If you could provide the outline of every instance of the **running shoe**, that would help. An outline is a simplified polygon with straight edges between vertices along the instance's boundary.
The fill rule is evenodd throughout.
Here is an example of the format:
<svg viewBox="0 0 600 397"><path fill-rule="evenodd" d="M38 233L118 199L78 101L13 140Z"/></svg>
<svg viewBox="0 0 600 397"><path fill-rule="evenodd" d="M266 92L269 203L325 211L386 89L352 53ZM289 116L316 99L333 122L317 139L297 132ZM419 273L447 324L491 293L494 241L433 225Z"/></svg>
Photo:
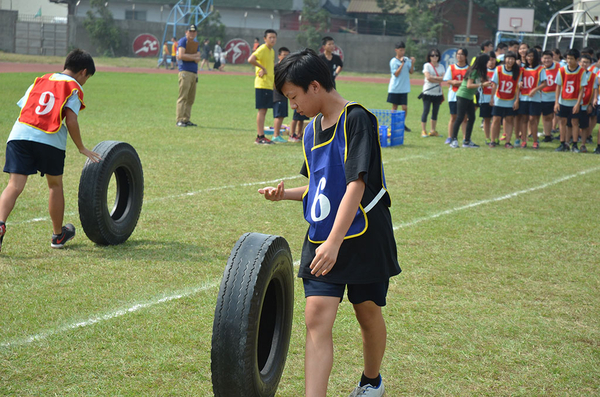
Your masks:
<svg viewBox="0 0 600 397"><path fill-rule="evenodd" d="M476 144L471 141L463 141L462 147L465 148L479 148L479 145Z"/></svg>
<svg viewBox="0 0 600 397"><path fill-rule="evenodd" d="M459 144L457 140L455 139L453 139L449 146L452 148L458 148L459 146Z"/></svg>
<svg viewBox="0 0 600 397"><path fill-rule="evenodd" d="M534 142L532 147L534 148L532 149L539 149L539 142Z"/></svg>
<svg viewBox="0 0 600 397"><path fill-rule="evenodd" d="M578 149L577 143L573 143L573 145L571 147L571 152L578 153L580 152L579 147Z"/></svg>
<svg viewBox="0 0 600 397"><path fill-rule="evenodd" d="M350 397L380 397L384 395L385 391L384 385L382 380L378 388L376 388L369 384L362 386L359 384L349 396Z"/></svg>
<svg viewBox="0 0 600 397"><path fill-rule="evenodd" d="M302 141L294 134L288 138L288 142L292 142L293 143Z"/></svg>
<svg viewBox="0 0 600 397"><path fill-rule="evenodd" d="M429 134L430 137L436 137L440 136L438 132L434 130L435 131L430 131Z"/></svg>
<svg viewBox="0 0 600 397"><path fill-rule="evenodd" d="M502 141L506 140L506 133L503 133L500 139L500 141Z"/></svg>
<svg viewBox="0 0 600 397"><path fill-rule="evenodd" d="M404 129L406 133L407 132L412 132L412 131L409 127L405 125Z"/></svg>
<svg viewBox="0 0 600 397"><path fill-rule="evenodd" d="M426 138L430 136L429 135L426 131L422 131L421 136L422 138Z"/></svg>
<svg viewBox="0 0 600 397"><path fill-rule="evenodd" d="M521 141L520 139L516 139L515 142L515 146L519 146L521 145Z"/></svg>
<svg viewBox="0 0 600 397"><path fill-rule="evenodd" d="M444 143L447 144L451 144L452 142L452 138L448 137L445 141Z"/></svg>
<svg viewBox="0 0 600 397"><path fill-rule="evenodd" d="M273 142L264 136L257 136L256 140L255 141L256 144L273 144Z"/></svg>
<svg viewBox="0 0 600 397"><path fill-rule="evenodd" d="M285 139L279 135L275 137L273 137L272 142L275 143L287 143L287 140Z"/></svg>
<svg viewBox="0 0 600 397"><path fill-rule="evenodd" d="M591 144L593 143L593 139L592 136L588 136L586 140L586 144Z"/></svg>
<svg viewBox="0 0 600 397"><path fill-rule="evenodd" d="M562 152L569 151L570 149L568 145L567 145L563 142L561 142L558 148L554 150L557 152Z"/></svg>
<svg viewBox="0 0 600 397"><path fill-rule="evenodd" d="M4 222L0 222L0 251L1 251L3 239L6 232L6 226Z"/></svg>
<svg viewBox="0 0 600 397"><path fill-rule="evenodd" d="M543 142L548 143L553 141L553 139L551 135L549 136L544 136Z"/></svg>
<svg viewBox="0 0 600 397"><path fill-rule="evenodd" d="M499 145L494 141L493 141L489 143L489 147L491 148L495 148Z"/></svg>
<svg viewBox="0 0 600 397"><path fill-rule="evenodd" d="M63 248L66 243L75 237L75 227L69 223L62 227L62 233L59 235L53 234L51 241L51 248Z"/></svg>
<svg viewBox="0 0 600 397"><path fill-rule="evenodd" d="M527 142L521 142L520 146L523 150L524 149L527 147Z"/></svg>
<svg viewBox="0 0 600 397"><path fill-rule="evenodd" d="M506 142L508 143L505 143L504 147L507 149L513 149L514 147L510 142Z"/></svg>
<svg viewBox="0 0 600 397"><path fill-rule="evenodd" d="M588 151L586 146L585 144L581 146L580 151L582 153L587 153Z"/></svg>
<svg viewBox="0 0 600 397"><path fill-rule="evenodd" d="M179 127L186 127L188 126L186 122L180 122L182 121L178 122L175 124Z"/></svg>
<svg viewBox="0 0 600 397"><path fill-rule="evenodd" d="M187 121L186 123L188 127L195 127L198 125L190 121Z"/></svg>
<svg viewBox="0 0 600 397"><path fill-rule="evenodd" d="M598 145L594 151L593 153L596 154L600 155L600 145Z"/></svg>

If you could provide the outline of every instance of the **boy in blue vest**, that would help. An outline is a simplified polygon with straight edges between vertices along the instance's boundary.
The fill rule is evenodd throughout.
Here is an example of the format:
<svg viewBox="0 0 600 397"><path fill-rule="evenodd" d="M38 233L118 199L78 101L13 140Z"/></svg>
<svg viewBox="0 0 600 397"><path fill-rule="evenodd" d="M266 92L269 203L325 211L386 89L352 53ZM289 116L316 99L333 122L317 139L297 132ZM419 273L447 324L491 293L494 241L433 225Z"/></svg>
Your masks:
<svg viewBox="0 0 600 397"><path fill-rule="evenodd" d="M306 396L325 396L333 362L333 348L332 329L338 308L346 288L360 326L363 339L364 368L361 380L350 396L383 396L384 390L380 369L386 343L386 328L381 309L386 303L389 278L400 273L390 211L391 199L386 189L378 133L377 119L361 105L346 100L334 89L330 71L314 51L308 49L289 55L275 67L275 88L290 100L291 108L313 119L306 128L303 140L305 160L301 172L308 180L308 186L286 189L282 180L276 187L266 187L258 190L270 201L289 200L303 201L304 215L310 226L304 240L299 275L303 279L306 301L305 316L306 334L305 380Z"/></svg>
<svg viewBox="0 0 600 397"><path fill-rule="evenodd" d="M67 55L63 72L50 74L37 78L18 103L21 108L20 116L14 125L7 141L4 172L10 175L8 184L0 197L0 250L6 230L6 221L25 186L28 176L34 174L39 170L42 176L46 175L49 191L49 211L53 227L51 247L60 248L75 236L75 229L72 224L62 225L64 214L64 200L62 176L63 172L67 137L67 131L80 152L94 162L100 161L100 156L83 145L78 122L78 112L84 108L82 87L95 72L94 62L90 54L81 50L74 50Z"/></svg>

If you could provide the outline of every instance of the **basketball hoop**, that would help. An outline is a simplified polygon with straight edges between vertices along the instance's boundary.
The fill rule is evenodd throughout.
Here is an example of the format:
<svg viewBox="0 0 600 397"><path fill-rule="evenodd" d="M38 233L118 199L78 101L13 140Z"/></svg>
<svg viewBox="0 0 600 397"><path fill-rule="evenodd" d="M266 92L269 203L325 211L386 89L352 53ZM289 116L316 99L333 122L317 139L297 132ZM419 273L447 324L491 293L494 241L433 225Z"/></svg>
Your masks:
<svg viewBox="0 0 600 397"><path fill-rule="evenodd" d="M509 22L511 27L515 33L519 31L519 28L521 28L523 20L522 19L522 18L511 17Z"/></svg>

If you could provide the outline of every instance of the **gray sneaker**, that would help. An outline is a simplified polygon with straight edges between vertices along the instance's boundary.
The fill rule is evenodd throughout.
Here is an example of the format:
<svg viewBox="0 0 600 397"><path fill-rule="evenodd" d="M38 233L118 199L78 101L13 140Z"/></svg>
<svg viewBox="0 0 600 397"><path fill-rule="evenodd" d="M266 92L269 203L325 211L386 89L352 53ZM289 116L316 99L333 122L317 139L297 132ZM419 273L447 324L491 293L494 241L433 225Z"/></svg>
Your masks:
<svg viewBox="0 0 600 397"><path fill-rule="evenodd" d="M464 141L462 145L463 148L479 148L479 145L476 144L471 141Z"/></svg>
<svg viewBox="0 0 600 397"><path fill-rule="evenodd" d="M457 140L455 139L453 139L449 146L452 148L458 148L459 146L459 144Z"/></svg>
<svg viewBox="0 0 600 397"><path fill-rule="evenodd" d="M375 388L369 384L361 387L360 385L355 388L353 392L348 397L357 397L361 396L368 397L380 397L384 395L385 391L384 385L382 380L379 387Z"/></svg>

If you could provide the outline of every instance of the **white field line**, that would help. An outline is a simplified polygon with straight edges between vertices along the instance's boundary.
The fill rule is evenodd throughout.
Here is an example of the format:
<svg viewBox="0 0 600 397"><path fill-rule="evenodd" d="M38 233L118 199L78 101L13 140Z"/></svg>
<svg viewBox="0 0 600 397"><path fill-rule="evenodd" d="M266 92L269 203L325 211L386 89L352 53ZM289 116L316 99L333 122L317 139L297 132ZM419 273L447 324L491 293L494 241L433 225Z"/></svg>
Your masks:
<svg viewBox="0 0 600 397"><path fill-rule="evenodd" d="M201 285L201 286L166 296L142 303L138 303L128 308L118 310L94 317L78 322L64 325L57 328L26 337L10 340L0 343L0 347L4 348L28 344L46 339L51 336L60 333L92 325L103 321L107 321L116 318L159 304L187 297L213 288L219 285L219 282L214 281ZM600 170L599 166L573 174L568 175L547 183L538 186L490 199L482 200L469 204L444 211L406 223L395 226L394 230L409 227L424 221L434 219L438 217L481 205L513 198L523 194L546 188L557 184L595 171ZM251 185L265 183L272 183L272 181L258 182L245 185ZM299 264L298 260L293 264L296 268Z"/></svg>

